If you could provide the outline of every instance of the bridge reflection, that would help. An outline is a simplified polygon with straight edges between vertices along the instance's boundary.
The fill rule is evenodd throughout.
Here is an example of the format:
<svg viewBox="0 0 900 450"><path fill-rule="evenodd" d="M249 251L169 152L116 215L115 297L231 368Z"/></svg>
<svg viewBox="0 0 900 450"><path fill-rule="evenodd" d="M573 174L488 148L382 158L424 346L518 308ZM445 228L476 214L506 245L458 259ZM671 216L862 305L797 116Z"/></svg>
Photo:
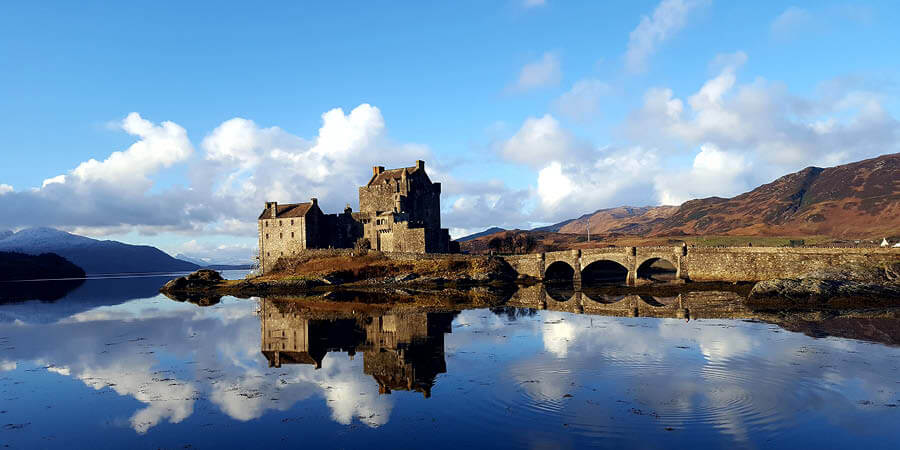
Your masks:
<svg viewBox="0 0 900 450"><path fill-rule="evenodd" d="M691 291L665 295L637 294L630 294L606 290L594 290L590 289L576 290L573 286L548 285L539 284L518 289L507 301L508 305L554 310L582 314L593 314L615 316L673 318L752 318L754 311L745 303L745 297L739 293L726 291Z"/></svg>

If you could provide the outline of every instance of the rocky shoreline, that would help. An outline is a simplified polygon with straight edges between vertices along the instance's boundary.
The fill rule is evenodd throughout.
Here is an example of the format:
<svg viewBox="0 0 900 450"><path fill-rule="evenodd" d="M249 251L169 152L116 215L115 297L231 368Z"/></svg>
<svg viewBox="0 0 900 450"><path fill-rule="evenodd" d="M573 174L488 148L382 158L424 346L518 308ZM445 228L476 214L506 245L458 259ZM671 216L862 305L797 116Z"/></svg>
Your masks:
<svg viewBox="0 0 900 450"><path fill-rule="evenodd" d="M749 300L756 302L774 301L795 304L804 304L852 302L862 298L874 301L900 299L900 261L876 266L854 265L844 265L810 272L799 278L784 278L761 281L755 284L749 295Z"/></svg>
<svg viewBox="0 0 900 450"><path fill-rule="evenodd" d="M240 280L224 280L217 271L203 269L186 276L174 279L161 288L161 292L172 298L208 305L223 296L247 297L285 296L312 293L325 293L338 290L364 290L385 292L439 292L445 290L463 291L479 287L500 290L539 283L539 280L518 277L507 267L486 257L473 272L471 265L444 267L421 274L408 270L414 267L380 266L376 272L370 266L355 270L333 270L318 274L285 272ZM760 281L750 286L727 283L689 283L690 286L707 289L729 285L729 290L740 289L746 297L747 301L772 310L826 304L837 307L858 305L862 303L883 304L900 301L900 261L878 266L845 265L808 273L803 278L786 278ZM669 283L618 288L633 291L669 291L682 289ZM383 276L370 276L374 272Z"/></svg>

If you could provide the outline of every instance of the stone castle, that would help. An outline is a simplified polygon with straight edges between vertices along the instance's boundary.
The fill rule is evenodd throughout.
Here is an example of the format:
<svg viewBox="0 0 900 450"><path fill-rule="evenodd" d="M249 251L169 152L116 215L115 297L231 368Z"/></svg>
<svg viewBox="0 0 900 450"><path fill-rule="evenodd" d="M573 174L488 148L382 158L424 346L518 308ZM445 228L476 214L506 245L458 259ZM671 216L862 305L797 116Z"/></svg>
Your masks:
<svg viewBox="0 0 900 450"><path fill-rule="evenodd" d="M372 250L389 252L426 253L446 253L450 251L450 239L448 229L441 228L440 209L441 185L430 180L425 170L425 163L419 159L414 166L387 170L381 166L373 167L373 174L366 185L359 187L359 212L353 212L348 204L342 213L324 215L314 197L308 203L280 204L268 201L258 219L259 241L259 263L263 272L267 272L280 257L295 254L308 249L351 248L361 239L365 239Z"/></svg>

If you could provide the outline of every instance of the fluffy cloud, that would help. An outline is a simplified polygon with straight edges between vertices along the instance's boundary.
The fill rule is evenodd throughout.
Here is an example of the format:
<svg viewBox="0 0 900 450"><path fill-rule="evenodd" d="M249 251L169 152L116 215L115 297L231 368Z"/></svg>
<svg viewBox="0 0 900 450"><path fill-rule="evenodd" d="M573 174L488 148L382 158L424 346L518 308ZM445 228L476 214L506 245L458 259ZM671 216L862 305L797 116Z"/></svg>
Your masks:
<svg viewBox="0 0 900 450"><path fill-rule="evenodd" d="M709 0L663 0L655 9L652 16L643 16L639 24L630 34L625 59L626 68L632 72L644 72L647 67L647 61L659 45L671 37L684 27L690 13L698 8L708 4Z"/></svg>
<svg viewBox="0 0 900 450"><path fill-rule="evenodd" d="M695 157L691 169L684 172L668 171L655 177L655 186L660 203L667 205L677 205L694 198L702 198L710 196L732 196L743 192L752 187L746 179L751 164L741 155L720 150L713 144L706 144L701 146L701 150Z"/></svg>
<svg viewBox="0 0 900 450"><path fill-rule="evenodd" d="M599 208L617 206L623 204L646 204L648 198L652 198L653 186L653 179L659 170L659 162L655 151L634 147L625 149L613 148L602 150L594 159L565 162L553 161L539 171L537 182L537 194L540 206L535 215L548 221L555 221L576 216Z"/></svg>
<svg viewBox="0 0 900 450"><path fill-rule="evenodd" d="M13 192L14 190L12 186L7 184L0 184L0 195L7 194L5 193Z"/></svg>
<svg viewBox="0 0 900 450"><path fill-rule="evenodd" d="M589 155L592 151L589 144L581 142L561 126L559 122L552 116L547 114L540 118L528 118L517 132L501 146L501 154L503 158L511 162L529 165L533 167L542 167L552 161L563 161L580 160Z"/></svg>
<svg viewBox="0 0 900 450"><path fill-rule="evenodd" d="M558 84L561 78L561 71L559 58L554 52L545 52L541 59L527 64L522 68L516 81L510 88L512 91L525 91Z"/></svg>
<svg viewBox="0 0 900 450"><path fill-rule="evenodd" d="M799 31L809 26L814 21L811 13L805 9L794 6L790 6L774 19L770 27L773 34L782 36Z"/></svg>
<svg viewBox="0 0 900 450"><path fill-rule="evenodd" d="M560 96L555 105L556 109L563 115L573 120L581 122L587 122L595 117L599 114L600 103L601 99L609 93L610 87L607 83L594 79L586 79L576 82L570 90Z"/></svg>
<svg viewBox="0 0 900 450"><path fill-rule="evenodd" d="M384 120L379 109L364 103L346 114L339 107L322 114L322 125L315 140L308 142L276 127L262 128L247 119L232 119L217 127L203 142L209 173L204 176L220 181L211 194L216 197L229 199L236 209L233 218L255 217L266 200L297 201L317 196L325 210L342 208L345 202L356 198L356 187L367 182L373 163L395 166L408 166L417 159L427 159L431 152L423 146L395 144L388 139Z"/></svg>
<svg viewBox="0 0 900 450"><path fill-rule="evenodd" d="M487 226L497 226L505 228L521 227L526 224L532 219L526 211L530 210L530 201L532 194L528 189L511 189L499 180L492 180L487 182L479 182L457 183L464 190L456 195L441 200L445 206L442 212L442 224L451 226L450 232L452 237L459 237L481 231Z"/></svg>
<svg viewBox="0 0 900 450"><path fill-rule="evenodd" d="M583 214L586 210L612 206L616 203L627 203L646 204L648 198L653 198L653 178L659 169L659 162L655 151L637 147L598 149L589 142L578 138L564 128L555 118L548 114L540 118L527 118L516 133L500 145L500 154L507 161L526 165L537 171L536 188L530 194L531 199L522 199L521 204L535 206L528 210L526 215L531 222L552 222Z"/></svg>
<svg viewBox="0 0 900 450"><path fill-rule="evenodd" d="M132 112L118 125L121 129L138 139L126 150L114 152L102 161L92 159L80 164L70 172L46 179L40 188L17 192L10 189L0 189L0 208L10 213L0 218L0 227L48 225L97 234L129 232L136 229L142 233L175 232L225 233L252 236L255 232L254 220L265 201L297 201L318 196L326 209L342 208L345 202L356 198L356 187L368 180L373 162L399 166L411 165L415 159L427 159L431 152L423 146L393 143L387 136L384 120L378 108L364 103L346 114L339 108L324 113L318 135L310 142L276 127L261 127L248 119L236 118L223 122L202 141L203 158L191 159L194 149L183 128L172 122L153 123ZM188 168L189 186L158 187L155 180L163 171L177 165Z"/></svg>
<svg viewBox="0 0 900 450"><path fill-rule="evenodd" d="M190 189L176 186L160 192L153 192L154 183L153 178L166 169L186 162L194 151L185 129L172 122L153 123L132 112L117 125L120 129L137 138L126 150L113 152L104 160L91 159L80 164L69 172L46 179L40 188L9 192L0 199L0 207L8 213L0 217L0 225L15 227L20 226L45 225L68 227L111 227L129 225L161 229L168 227L189 228L193 222L203 223L214 219L212 211L202 203L188 208L186 202L195 196Z"/></svg>
<svg viewBox="0 0 900 450"><path fill-rule="evenodd" d="M103 162L92 159L82 163L71 172L72 177L83 183L103 182L122 188L147 188L150 181L147 177L165 168L186 160L193 152L193 147L184 128L168 121L155 125L138 114L133 112L121 122L121 129L131 135L136 136L140 139L124 151L114 152ZM63 178L59 183L66 183Z"/></svg>
<svg viewBox="0 0 900 450"><path fill-rule="evenodd" d="M791 94L784 85L759 78L748 84L738 84L737 71L747 58L742 52L716 58L715 65L720 66L719 74L704 83L700 89L685 100L676 97L671 89L657 88L648 90L642 107L630 115L625 125L626 135L634 141L647 145L665 147L670 151L695 148L707 144L743 156L745 163L755 163L756 182L766 182L775 177L811 164L828 166L897 151L900 140L900 123L885 111L880 94L850 79L840 79L821 84L813 98L804 98Z"/></svg>

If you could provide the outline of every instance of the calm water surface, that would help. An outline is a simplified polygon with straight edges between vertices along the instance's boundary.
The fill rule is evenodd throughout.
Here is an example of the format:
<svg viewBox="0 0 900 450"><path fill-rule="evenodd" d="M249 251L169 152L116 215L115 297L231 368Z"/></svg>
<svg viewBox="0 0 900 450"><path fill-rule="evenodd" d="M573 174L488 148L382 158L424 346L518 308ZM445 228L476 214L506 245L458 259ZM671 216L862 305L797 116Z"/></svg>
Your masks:
<svg viewBox="0 0 900 450"><path fill-rule="evenodd" d="M762 322L733 319L630 318L511 307L440 312L407 310L382 313L304 309L293 302L274 299L242 300L228 297L209 307L177 302L155 293L166 277L88 280L54 302L28 301L0 305L0 445L16 448L183 448L291 446L364 448L600 447L831 448L896 448L900 430L900 349L885 344L838 337L814 338ZM843 324L865 328L870 322Z"/></svg>

